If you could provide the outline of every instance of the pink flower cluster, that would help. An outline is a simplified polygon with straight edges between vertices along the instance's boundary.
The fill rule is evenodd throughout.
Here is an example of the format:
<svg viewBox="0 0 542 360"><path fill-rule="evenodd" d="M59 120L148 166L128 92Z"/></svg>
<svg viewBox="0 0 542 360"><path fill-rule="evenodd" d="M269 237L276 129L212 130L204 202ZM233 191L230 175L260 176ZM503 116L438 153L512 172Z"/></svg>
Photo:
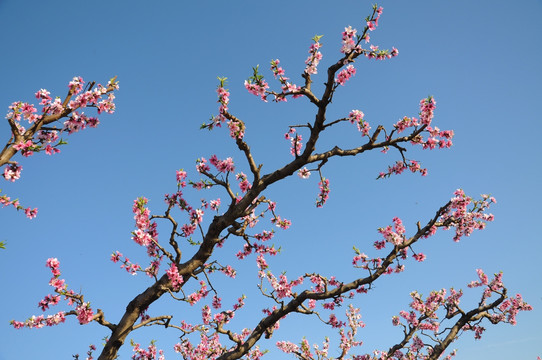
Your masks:
<svg viewBox="0 0 542 360"><path fill-rule="evenodd" d="M15 329L20 329L25 327L30 328L41 328L45 326L52 326L60 324L65 322L65 311L61 311L53 315L49 315L45 317L44 315L34 316L34 315L25 321L23 322L18 321L14 320L11 320L10 323Z"/></svg>
<svg viewBox="0 0 542 360"><path fill-rule="evenodd" d="M295 128L290 128L288 133L285 134L285 138L286 140L290 140L291 144L290 152L293 156L297 156L301 155L301 150L303 146L302 141L302 136L296 133L296 132Z"/></svg>
<svg viewBox="0 0 542 360"><path fill-rule="evenodd" d="M147 349L141 348L139 343L133 343L132 341L133 351L134 353L131 358L133 360L166 360L162 349L157 351L157 349L153 342L149 345Z"/></svg>
<svg viewBox="0 0 542 360"><path fill-rule="evenodd" d="M315 36L313 39L314 43L310 45L309 51L309 55L305 62L306 66L304 72L309 75L317 74L317 68L319 63L323 56L319 50L321 46L319 41L322 36Z"/></svg>
<svg viewBox="0 0 542 360"><path fill-rule="evenodd" d="M158 234L157 229L157 225L155 222L151 223L149 218L150 214L150 210L146 206L148 202L148 199L141 197L135 200L132 209L137 228L132 234L132 239L138 244L146 247L150 246L157 241Z"/></svg>
<svg viewBox="0 0 542 360"><path fill-rule="evenodd" d="M224 173L229 172L233 172L235 168L234 166L233 159L230 157L224 160L219 160L216 155L213 155L209 160L210 163L220 172Z"/></svg>
<svg viewBox="0 0 542 360"><path fill-rule="evenodd" d="M14 145L13 144L13 148L16 150L21 151L21 153L24 157L28 157L34 154L34 150L39 150L31 140L27 140L26 142L21 142Z"/></svg>
<svg viewBox="0 0 542 360"><path fill-rule="evenodd" d="M491 204L496 202L495 198L491 197L488 195L482 195L482 200L475 201L470 197L466 195L462 189L459 189L454 192L455 197L450 200L450 204L445 214L441 215L441 221L444 223L450 223L449 227L455 227L455 232L454 241L458 242L462 236L469 236L475 230L481 230L485 228L486 222L495 220L493 214L485 214L484 212ZM473 204L473 208L469 210L466 208L471 204Z"/></svg>
<svg viewBox="0 0 542 360"><path fill-rule="evenodd" d="M264 275L269 282L273 288L274 294L280 299L292 296L292 288L299 285L303 284L303 276L289 282L286 276L287 275L281 274L278 280L270 271L269 271ZM260 277L264 274L260 271Z"/></svg>
<svg viewBox="0 0 542 360"><path fill-rule="evenodd" d="M414 291L410 294L413 300L410 304L411 311L402 311L391 319L394 326L401 325L401 317L405 320L409 327L415 329L432 331L438 337L441 325L438 319L437 311L442 308L445 310L445 318L450 319L459 314L466 314L459 307L460 300L463 294L462 290L458 292L451 288L448 296L445 289L431 292L429 296L424 300L418 292ZM513 298L505 298L503 302L497 307L489 310L490 314L485 314L494 325L500 322L508 323L515 325L516 321L516 317L519 311L529 311L533 309L530 305L523 301L522 296L518 294ZM502 282L502 273L498 274L490 281L483 271L478 268L479 281L473 281L467 286L472 287L478 287L485 286L480 305L485 304L485 300L493 294L503 297L504 286ZM480 339L485 328L479 325L479 320L474 320L474 323L470 322L463 326L462 331L473 331L476 339ZM413 341L410 346L409 351L416 353L423 349L424 345L418 341Z"/></svg>
<svg viewBox="0 0 542 360"><path fill-rule="evenodd" d="M380 7L375 11L377 15L376 18L374 17L368 21L367 22L367 28L371 31L375 30L378 25L378 22L381 15L383 11L383 9L384 8Z"/></svg>
<svg viewBox="0 0 542 360"><path fill-rule="evenodd" d="M402 220L395 216L393 219L394 226L389 225L385 228L379 228L378 232L382 234L384 238L384 242L377 241L374 245L377 249L385 248L385 242L391 243L395 246L401 245L406 239L404 233L405 233L405 229L402 223Z"/></svg>
<svg viewBox="0 0 542 360"><path fill-rule="evenodd" d="M322 207L327 201L329 197L330 188L329 185L329 179L323 178L322 176L321 180L318 185L320 190L316 204L317 207Z"/></svg>
<svg viewBox="0 0 542 360"><path fill-rule="evenodd" d="M22 169L22 165L18 165L18 163L12 163L14 164L9 164L4 168L4 172L3 175L6 180L9 181L13 182L19 179L21 174Z"/></svg>
<svg viewBox="0 0 542 360"><path fill-rule="evenodd" d="M181 287L181 286L184 282L184 281L183 277L179 274L178 270L174 262L166 272L167 275L172 284L172 287L174 291L178 291Z"/></svg>
<svg viewBox="0 0 542 360"><path fill-rule="evenodd" d="M278 79L281 84L281 88L282 92L279 94L273 93L275 96L274 102L275 101L279 102L282 101L286 102L287 100L286 95L293 94L293 98L297 98L303 96L298 92L301 88L298 86L289 82L289 78L284 76L285 74L284 69L278 66L280 63L279 59L274 59L276 60L271 60L271 70L273 73L274 77Z"/></svg>
<svg viewBox="0 0 542 360"><path fill-rule="evenodd" d="M371 128L368 122L363 119L364 118L364 114L362 111L358 110L352 110L349 115L349 119L352 124L356 124L357 126L358 131L362 132L362 136L368 136Z"/></svg>
<svg viewBox="0 0 542 360"><path fill-rule="evenodd" d="M230 132L230 136L234 139L242 140L244 136L245 130L245 126L243 122L237 119L233 119L227 122L227 124Z"/></svg>
<svg viewBox="0 0 542 360"><path fill-rule="evenodd" d="M200 289L193 293L189 295L188 294L187 300L190 305L193 305L200 301L203 298L207 296L209 292L207 289L206 283L204 281L200 281L199 283L200 285Z"/></svg>
<svg viewBox="0 0 542 360"><path fill-rule="evenodd" d="M77 320L78 319L80 324L86 324L92 321L94 315L93 311L90 306L90 303L83 303L76 307Z"/></svg>
<svg viewBox="0 0 542 360"><path fill-rule="evenodd" d="M102 99L102 96L107 94L108 88L98 84L94 90L88 90L82 93L84 81L81 77L74 77L72 81L68 85L73 95L78 95L75 99L70 101L68 105L69 109L74 109L91 106L96 107L99 113L106 112L113 113L115 109L114 101L115 97L111 92L106 99ZM112 87L116 90L118 90L118 83L113 83L113 79L108 82L108 87Z"/></svg>
<svg viewBox="0 0 542 360"><path fill-rule="evenodd" d="M242 172L236 174L236 178L239 182L240 180L239 186L242 192L244 193L251 189L252 188L252 184L248 181L247 175Z"/></svg>
<svg viewBox="0 0 542 360"><path fill-rule="evenodd" d="M356 36L357 30L352 28L351 26L347 26L342 34L342 46L340 52L346 54L348 54L354 50L359 51L361 51L361 47L357 44L355 40Z"/></svg>
<svg viewBox="0 0 542 360"><path fill-rule="evenodd" d="M261 98L261 100L267 102L267 90L269 87L268 83L263 79L263 76L258 73L258 66L253 69L253 76L249 77L244 83L245 87L248 91L250 93Z"/></svg>
<svg viewBox="0 0 542 360"><path fill-rule="evenodd" d="M90 303L86 303L82 301L82 295L78 295L72 290L68 290L64 279L60 279L60 264L57 258L49 258L46 262L46 266L51 270L53 277L49 280L49 285L53 287L58 295L54 295L48 294L39 302L38 306L44 311L59 303L62 295L69 305L77 304L74 312L67 312L61 311L53 315L43 316L33 316L25 321L21 322L13 320L10 322L17 330L24 327L33 328L40 328L44 326L52 326L65 322L65 315L76 314L80 324L85 324L91 322L94 316Z"/></svg>
<svg viewBox="0 0 542 360"><path fill-rule="evenodd" d="M521 294L516 294L515 297L505 299L498 307L496 312L491 316L491 320L493 323L504 322L513 325L517 325L516 316L521 311L531 311L532 307L522 299ZM481 303L485 304L486 300L494 293L501 294L504 288L502 281L502 272L494 275L494 278L490 281L485 273L481 269L477 269L477 273L479 277L479 281L473 281L467 285L471 288L476 287L486 286L482 298ZM466 329L471 330L475 332L475 338L479 339L484 328L471 327Z"/></svg>
<svg viewBox="0 0 542 360"><path fill-rule="evenodd" d="M14 121L18 122L24 119L31 124L41 119L42 117L41 115L37 115L37 110L33 104L26 103L20 102L22 101L13 102L8 108L10 111L6 114L6 119L16 120ZM21 134L25 132L23 127ZM18 127L20 132L21 132L21 128Z"/></svg>
<svg viewBox="0 0 542 360"><path fill-rule="evenodd" d="M76 111L73 111L70 117L64 122L64 126L63 131L68 131L69 135L70 134L83 130L88 126L94 128L99 124L98 118L94 117L89 117L83 113L80 113Z"/></svg>
<svg viewBox="0 0 542 360"><path fill-rule="evenodd" d="M225 114L228 110L229 98L230 94L224 86L225 84L226 78L219 78L220 82L219 86L217 88L218 100L216 101L220 104L219 109L219 115L212 118L213 122L208 126L211 130L215 126L220 127L222 122L226 120Z"/></svg>
<svg viewBox="0 0 542 360"><path fill-rule="evenodd" d="M132 275L137 275L137 272L143 270L141 266L139 264L130 262L130 258L126 257L125 256L123 260L123 254L118 251L115 252L111 254L110 260L115 263L119 262L119 260L122 264L119 268L124 268L126 271ZM155 268L153 272L152 273L153 273L157 272L159 264L155 264ZM146 272L150 277L151 272Z"/></svg>
<svg viewBox="0 0 542 360"><path fill-rule="evenodd" d="M18 210L24 210L26 216L30 219L34 218L37 216L37 212L38 212L37 208L31 209L30 207L26 208L20 205L20 204L18 199L12 200L9 196L5 195L0 195L0 203L3 207L11 205L13 206Z"/></svg>
<svg viewBox="0 0 542 360"><path fill-rule="evenodd" d="M453 145L451 139L453 138L454 134L453 130L449 130L441 131L438 127L432 128L431 126L427 126L425 130L431 135L424 141L420 140L420 141L416 140L416 142L422 145L423 149L430 149L430 150L434 149L438 146L440 148L449 148ZM442 139L437 139L440 137Z"/></svg>
<svg viewBox="0 0 542 360"><path fill-rule="evenodd" d="M335 80L336 83L344 86L347 80L349 80L356 72L356 70L353 65L350 64L345 68L339 72Z"/></svg>
<svg viewBox="0 0 542 360"><path fill-rule="evenodd" d="M271 219L271 221L272 223L276 225L276 226L286 230L287 229L291 226L291 221L286 219L281 218L279 215L278 215Z"/></svg>
<svg viewBox="0 0 542 360"><path fill-rule="evenodd" d="M401 174L404 170L409 169L413 173L419 172L423 176L427 176L427 168L421 168L419 161L413 160L407 160L408 162L406 163L402 161L398 161L392 166L388 166L388 171L384 173L385 172L381 172L377 178L378 179L388 177L394 174Z"/></svg>
<svg viewBox="0 0 542 360"><path fill-rule="evenodd" d="M228 118L227 114L230 92L225 88L226 78L219 78L220 83L217 89L218 98L217 102L220 104L219 109L219 115L212 117L211 121L212 122L208 124L204 123L201 127L202 129L206 128L212 130L215 126L220 127L222 122L226 121ZM245 127L241 120L234 118L229 120L227 124L230 131L230 135L233 139L237 139L241 140L244 136Z"/></svg>
<svg viewBox="0 0 542 360"><path fill-rule="evenodd" d="M298 176L303 179L308 179L311 173L310 172L306 167L304 167L298 171Z"/></svg>
<svg viewBox="0 0 542 360"><path fill-rule="evenodd" d="M53 101L49 91L41 89L36 92L35 96L43 107L40 116L34 105L20 101L12 103L9 108L6 118L15 130L13 134L15 140L12 147L26 157L30 156L37 152L44 151L49 155L60 153L58 146L66 144L63 140L59 140L58 131L53 129L41 130L35 134L33 128L27 131L19 122L24 119L30 124L35 123L50 115L66 116L71 113L70 117L64 123L64 128L60 132L67 130L70 134L84 128L88 125L94 128L98 123L98 119L73 111L79 108L90 107L96 107L99 113L104 112L113 113L115 108L113 90L118 90L118 83L111 79L106 88L99 84L95 89L79 94L83 89L84 80L80 77L75 77L68 85L70 92L69 96L78 95L76 99L69 102L68 108L63 107L61 100L57 98ZM4 171L4 179L14 181L20 177L20 166L15 163L8 166ZM16 203L3 196L0 200L3 205L12 204L18 209L23 209ZM32 218L36 216L38 210L29 208L24 211L28 217ZM106 100L101 98L108 93Z"/></svg>
<svg viewBox="0 0 542 360"><path fill-rule="evenodd" d="M420 120L421 124L426 125L430 125L434 115L434 111L436 107L436 102L432 96L429 96L429 97L420 101Z"/></svg>

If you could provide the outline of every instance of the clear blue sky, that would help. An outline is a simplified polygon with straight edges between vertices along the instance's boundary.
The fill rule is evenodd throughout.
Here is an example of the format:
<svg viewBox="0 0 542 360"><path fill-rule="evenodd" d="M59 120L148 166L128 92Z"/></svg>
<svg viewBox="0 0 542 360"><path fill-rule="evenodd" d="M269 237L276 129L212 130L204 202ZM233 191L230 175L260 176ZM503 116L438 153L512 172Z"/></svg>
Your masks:
<svg viewBox="0 0 542 360"><path fill-rule="evenodd" d="M8 249L0 252L0 266L3 288L0 300L0 359L68 359L74 353L84 354L89 343L99 344L108 331L97 324L80 326L74 318L55 328L12 330L9 319L23 320L40 311L36 305L50 290L46 258L58 257L64 277L72 289L81 289L94 308L100 308L115 323L130 299L151 284L145 276L131 277L108 260L114 249L141 261L145 255L129 238L134 227L131 203L137 196L148 196L152 212L163 210L163 194L175 190L175 169L184 168L195 178L194 159L214 155L243 159L223 129L211 133L197 129L216 112L216 76L228 76L231 95L230 111L247 122L247 140L267 172L289 160L288 144L282 137L288 126L313 120L314 110L305 100L265 104L246 92L242 83L251 73L251 67L260 64L271 85L275 84L267 67L270 59L279 58L288 75L299 84L311 37L324 34L320 73L339 56L341 33L348 24L360 29L371 8L370 1L344 1L332 6L329 1L260 3L247 1L161 2L128 1L30 1L0 0L0 43L3 50L0 87L0 108L3 112L15 100L38 103L32 94L44 87L54 95L65 96L67 83L74 75L104 83L115 74L120 82L115 115L102 115L100 127L70 136L61 154L51 157L42 154L22 160L23 177L13 184L2 181L0 189L39 209L39 217L30 221L10 208L0 210L0 240L7 240ZM350 280L358 274L350 267L353 244L369 253L378 227L387 225L395 215L403 218L407 231L428 218L460 187L473 196L489 192L499 200L492 210L497 220L457 245L445 231L418 247L429 256L425 264L408 263L406 273L381 280L368 296L357 298L367 327L360 332L364 351L388 347L400 339L400 329L392 327L390 317L408 306L411 289L427 294L432 289L464 286L476 277L476 267L491 273L502 271L511 295L519 291L535 310L519 315L518 326L489 326L481 341L474 341L470 334L455 344L458 359L533 359L542 354L542 271L540 267L541 163L540 131L542 0L521 1L381 1L384 10L378 30L372 33L372 43L385 48L398 47L399 57L385 62L358 60L356 76L337 92L327 118L346 116L351 109L362 109L371 124L390 126L403 116L416 116L420 99L430 94L438 100L434 125L456 131L452 150L408 152L430 170L427 177L409 174L378 182L375 175L397 159L396 153L374 154L331 162L324 172L331 181L331 198L323 209L314 209L318 180L290 178L267 193L278 203L280 213L293 221L293 228L276 238L284 253L270 263L276 275L284 269L291 278L312 270ZM231 262L240 272L239 281L223 280L229 306L242 293L248 294L247 307L236 326L253 327L263 303L257 292L254 262ZM313 320L297 317L286 321L270 342L262 342L262 348L272 348L277 339L298 342L304 334L314 343L333 333ZM146 345L151 338L174 359L171 348L177 335L157 328L133 333L131 338ZM178 322L190 311L199 316L199 307L190 308L163 298L151 310L155 315L168 313L172 303ZM330 133L324 143L331 146L356 139L355 130L347 128ZM1 141L8 139L9 127L6 121L0 124ZM124 346L120 359L128 359L132 348ZM315 77L316 90L325 79ZM205 193L191 193L196 201Z"/></svg>

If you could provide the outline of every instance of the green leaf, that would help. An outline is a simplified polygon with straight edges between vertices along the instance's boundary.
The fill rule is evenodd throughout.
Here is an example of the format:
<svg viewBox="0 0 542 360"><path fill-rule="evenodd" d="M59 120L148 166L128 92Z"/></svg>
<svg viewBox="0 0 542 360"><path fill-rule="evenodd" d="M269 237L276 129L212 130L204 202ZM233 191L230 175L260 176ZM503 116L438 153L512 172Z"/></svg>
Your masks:
<svg viewBox="0 0 542 360"><path fill-rule="evenodd" d="M319 42L320 40L324 35L316 35L311 39L315 42Z"/></svg>

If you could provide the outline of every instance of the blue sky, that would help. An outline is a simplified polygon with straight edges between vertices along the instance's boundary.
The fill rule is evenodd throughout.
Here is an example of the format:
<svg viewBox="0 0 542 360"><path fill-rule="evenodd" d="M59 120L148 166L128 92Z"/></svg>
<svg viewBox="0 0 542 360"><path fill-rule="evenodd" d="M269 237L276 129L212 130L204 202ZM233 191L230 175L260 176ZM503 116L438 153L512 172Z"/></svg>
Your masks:
<svg viewBox="0 0 542 360"><path fill-rule="evenodd" d="M70 136L61 154L49 157L44 154L21 160L24 170L17 183L1 182L2 191L40 209L38 218L30 220L9 208L0 210L0 240L7 240L7 250L0 251L4 290L0 302L0 360L33 358L54 359L85 353L89 343L99 344L108 331L97 324L81 326L73 319L55 328L15 331L8 325L11 319L23 320L39 311L36 305L49 291L46 258L58 257L65 280L115 323L129 300L151 284L144 276L131 277L108 260L115 249L134 259L144 260L144 253L129 239L133 227L132 200L145 195L154 214L164 209L163 194L175 191L175 169L184 168L195 178L194 159L203 156L233 157L241 165L241 155L223 128L210 133L197 129L216 112L216 76L228 76L231 112L247 123L246 139L266 172L290 160L288 143L282 138L289 125L312 121L315 109L304 99L281 104L263 103L245 91L243 81L251 75L251 68L258 64L273 87L268 61L279 57L288 77L298 84L312 36L324 34L319 77L315 78L315 91L321 90L323 70L339 57L341 33L348 24L361 30L372 5L367 1L344 1L337 7L326 1L258 3L246 1L162 2L56 1L51 2L0 0L0 42L3 48L0 89L0 110L19 100L37 103L32 95L42 87L62 97L73 75L103 83L116 74L120 82L115 115L101 115L101 126ZM379 227L388 225L394 216L402 217L408 232L418 220L425 221L461 187L472 196L490 192L499 202L491 209L497 219L484 230L456 244L445 231L417 247L429 256L424 264L407 263L407 272L381 280L370 294L356 300L367 326L360 334L364 351L388 347L400 339L400 330L391 326L390 318L409 304L409 292L416 289L425 294L433 289L463 287L476 277L476 267L491 273L502 271L511 295L519 291L535 310L519 315L518 326L490 326L480 342L467 335L453 346L459 349L457 359L534 359L541 354L542 288L539 255L542 248L538 227L541 215L540 166L540 123L542 1L462 1L379 2L384 9L379 28L371 34L372 43L385 48L398 47L399 57L381 63L359 59L356 76L337 92L327 119L343 117L352 109L361 109L371 124L390 126L403 116L416 116L420 99L433 94L437 102L434 125L455 131L454 146L450 150L429 151L409 150L408 154L429 169L428 177L406 174L386 180L374 180L378 173L397 160L397 153L370 153L359 158L331 161L323 173L331 180L330 200L323 209L314 209L318 180L291 178L269 190L268 196L277 201L280 214L293 221L293 227L275 238L283 253L269 263L276 274L286 270L289 278L314 270L348 280L358 275L350 266L353 244L369 254ZM217 254L240 270L238 281L223 280L225 305L243 293L247 294L247 309L234 326L253 327L263 302L256 292L257 277L253 259L239 264L227 251ZM275 341L287 339L297 342L305 335L318 344L331 332L314 319L288 318L270 342L262 342L262 348L272 348ZM178 335L157 328L133 333L132 339L145 345L152 338L174 359L171 348ZM354 128L331 130L320 146L354 143L359 137ZM189 312L199 315L199 307L190 308L163 298L156 305L156 314L174 312L178 322ZM8 139L9 128L6 121L0 125L3 142ZM120 359L130 358L131 349L124 346ZM208 194L193 192L188 196L196 201Z"/></svg>

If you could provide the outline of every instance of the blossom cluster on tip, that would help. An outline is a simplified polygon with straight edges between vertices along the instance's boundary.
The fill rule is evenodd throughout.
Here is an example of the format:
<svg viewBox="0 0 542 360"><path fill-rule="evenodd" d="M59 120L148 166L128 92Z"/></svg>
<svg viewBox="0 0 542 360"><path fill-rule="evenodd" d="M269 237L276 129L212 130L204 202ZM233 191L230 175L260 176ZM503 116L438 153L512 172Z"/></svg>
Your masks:
<svg viewBox="0 0 542 360"><path fill-rule="evenodd" d="M381 50L378 46L370 45L370 50L362 48L360 44L361 40L364 40L367 44L370 40L370 36L367 32L367 30L371 31L375 30L378 25L379 18L382 13L382 7L380 7L375 9L373 16L366 19L366 27L363 37L357 34L357 30L348 25L342 33L342 44L340 52L346 55L348 55L353 52L357 55L364 54L369 59L381 60L388 59L398 56L399 52L394 46L391 51L389 50Z"/></svg>
<svg viewBox="0 0 542 360"><path fill-rule="evenodd" d="M342 46L340 50L341 53L347 54L355 50L360 51L361 51L361 46L357 45L357 41L353 39L357 39L357 34L356 36L357 31L356 29L351 27L352 26L348 26L348 28L347 26L342 34Z"/></svg>
<svg viewBox="0 0 542 360"><path fill-rule="evenodd" d="M157 224L150 221L150 210L146 207L148 203L148 199L141 197L134 200L133 209L136 230L132 232L132 238L137 244L146 248L150 261L149 266L145 268L136 263L132 263L128 257L124 257L122 253L116 251L110 256L110 260L115 263L120 262L122 268L132 275L136 275L139 272L145 272L149 277L153 277L157 275L163 257L160 253L157 245L158 237Z"/></svg>
<svg viewBox="0 0 542 360"><path fill-rule="evenodd" d="M132 234L132 239L139 245L147 247L157 241L158 234L157 229L157 224L154 222L151 223L150 218L150 210L146 206L148 202L148 199L141 197L133 201L134 203L132 209L134 216L136 226L136 230Z"/></svg>
<svg viewBox="0 0 542 360"><path fill-rule="evenodd" d="M245 127L242 121L236 118L228 119L227 113L228 109L229 99L230 94L226 88L225 89L226 78L222 78L218 77L220 82L217 88L218 100L216 101L220 104L219 109L219 113L217 116L213 116L210 123L201 125L202 129L206 128L211 130L215 127L221 127L221 124L227 120L227 124L230 131L230 135L233 139L240 140L244 138Z"/></svg>
<svg viewBox="0 0 542 360"><path fill-rule="evenodd" d="M49 90L41 89L36 92L35 96L43 107L41 111L42 115L38 115L38 111L33 104L26 103L19 101L12 104L6 117L9 120L14 121L20 135L24 134L26 130L19 122L24 119L31 124L42 119L46 115L56 115L64 113L66 111L71 111L72 115L64 124L64 130L69 130L70 134L84 128L88 125L94 128L98 123L97 118L84 116L73 110L88 107L95 107L99 115L103 112L110 113L114 113L115 109L114 101L115 97L111 90L119 90L118 82L110 80L107 87L98 84L93 90L89 90L82 93L84 82L81 77L74 77L68 85L71 95L77 95L75 99L70 101L65 109L59 97L52 100ZM48 130L42 132L55 131L57 130ZM107 98L102 97L107 94Z"/></svg>
<svg viewBox="0 0 542 360"><path fill-rule="evenodd" d="M455 235L453 240L457 242L464 236L470 236L474 230L481 230L485 228L487 222L494 221L494 217L491 213L487 214L484 212L492 203L496 203L495 198L485 194L482 195L482 199L475 201L470 197L466 195L462 189L457 189L454 193L455 196L450 200L450 204L445 213L441 216L440 220L445 224L450 224L444 228L448 230L451 226L455 228ZM472 209L467 208L472 204Z"/></svg>
<svg viewBox="0 0 542 360"><path fill-rule="evenodd" d="M80 324L86 324L92 321L94 317L94 313L89 302L82 302L82 295L78 295L72 290L69 291L64 279L60 279L60 262L55 258L49 258L46 262L46 267L50 269L53 276L49 281L49 285L53 287L57 295L48 294L38 303L38 307L44 312L51 307L59 304L62 295L66 301L69 306L75 305L75 311L70 313L76 315ZM63 310L55 314L46 316L42 315L37 316L33 316L23 322L12 320L9 323L16 329L25 328L41 328L45 326L53 326L65 322L65 318L68 313Z"/></svg>
<svg viewBox="0 0 542 360"><path fill-rule="evenodd" d="M352 110L349 114L348 120L353 124L356 124L357 128L362 134L362 136L368 136L371 128L369 124L365 119L364 121L364 114L362 111L358 110Z"/></svg>
<svg viewBox="0 0 542 360"><path fill-rule="evenodd" d="M244 83L244 85L248 92L256 96L260 97L262 101L267 102L267 89L270 87L263 77L263 75L259 74L257 65L253 70L253 75L248 78Z"/></svg>
<svg viewBox="0 0 542 360"><path fill-rule="evenodd" d="M370 45L370 51L365 50L364 52L366 57L366 58L370 59L381 60L390 59L394 57L398 56L399 52L394 46L391 51L386 49L384 50L380 49L379 47L374 45Z"/></svg>
<svg viewBox="0 0 542 360"><path fill-rule="evenodd" d="M274 77L278 79L281 84L281 88L282 92L279 94L273 93L275 97L274 101L279 102L283 101L285 102L287 101L286 94L293 94L293 98L297 98L303 95L299 92L301 88L298 86L289 82L289 78L284 76L285 74L284 69L279 66L280 62L278 58L274 60L271 60L271 70L273 73Z"/></svg>
<svg viewBox="0 0 542 360"><path fill-rule="evenodd" d="M378 22L381 15L383 11L383 7L377 7L379 8L375 9L376 17L373 16L371 19L367 19L367 26L368 30L372 31L375 30L378 25Z"/></svg>
<svg viewBox="0 0 542 360"><path fill-rule="evenodd" d="M10 206L10 205L16 208L16 210L23 210L28 219L32 219L36 217L38 212L38 208L33 208L33 209L29 207L26 208L20 205L20 203L18 199L13 200L8 196L4 194L0 196L0 205L2 205L2 207Z"/></svg>
<svg viewBox="0 0 542 360"><path fill-rule="evenodd" d="M279 215L276 215L275 217L271 219L271 222L277 226L285 230L289 228L291 225L291 221L286 219L281 218Z"/></svg>
<svg viewBox="0 0 542 360"><path fill-rule="evenodd" d="M219 114L212 118L212 122L210 124L206 124L202 125L202 128L208 128L210 131L215 126L220 127L222 123L227 120L224 114L228 111L229 98L230 94L226 88L224 87L225 85L226 78L219 78L220 82L219 86L218 86L216 91L218 95L218 100L216 101L220 104L219 109Z"/></svg>
<svg viewBox="0 0 542 360"><path fill-rule="evenodd" d="M317 74L317 68L323 56L319 50L322 46L320 42L321 36L316 35L313 39L314 43L310 45L309 50L309 55L305 62L306 66L304 73L310 75Z"/></svg>
<svg viewBox="0 0 542 360"><path fill-rule="evenodd" d="M390 243L395 246L399 246L406 240L405 233L405 229L400 218L394 216L393 220L394 226L388 225L387 227L378 229L378 232L382 234L384 238L384 241L377 241L374 245L376 249L380 249L385 247L386 242Z"/></svg>
<svg viewBox="0 0 542 360"><path fill-rule="evenodd" d="M425 140L421 133L419 133L410 140L412 145L421 145L423 149L450 148L452 145L452 139L454 135L453 130L441 130L437 127L432 127L431 123L434 116L434 112L436 105L435 99L431 96L420 101L420 120L414 117L410 118L405 116L393 125L396 131L400 133L409 128L413 128L417 130L418 126L423 126L423 132L430 134ZM377 179L389 177L393 174L400 174L407 169L414 173L418 172L423 176L427 176L427 169L421 167L419 162L415 160L409 160L405 159L405 161L398 161L392 166L388 166L387 172L381 172ZM387 152L387 146L382 152Z"/></svg>
<svg viewBox="0 0 542 360"><path fill-rule="evenodd" d="M319 191L320 189L316 203L316 207L320 208L321 207L326 203L329 197L330 188L329 185L329 179L325 178L322 177L321 180L318 185L319 185Z"/></svg>
<svg viewBox="0 0 542 360"><path fill-rule="evenodd" d="M431 96L428 96L430 97L420 100L420 120L421 124L426 125L430 125L434 115L434 111L436 107L436 103L435 99Z"/></svg>

